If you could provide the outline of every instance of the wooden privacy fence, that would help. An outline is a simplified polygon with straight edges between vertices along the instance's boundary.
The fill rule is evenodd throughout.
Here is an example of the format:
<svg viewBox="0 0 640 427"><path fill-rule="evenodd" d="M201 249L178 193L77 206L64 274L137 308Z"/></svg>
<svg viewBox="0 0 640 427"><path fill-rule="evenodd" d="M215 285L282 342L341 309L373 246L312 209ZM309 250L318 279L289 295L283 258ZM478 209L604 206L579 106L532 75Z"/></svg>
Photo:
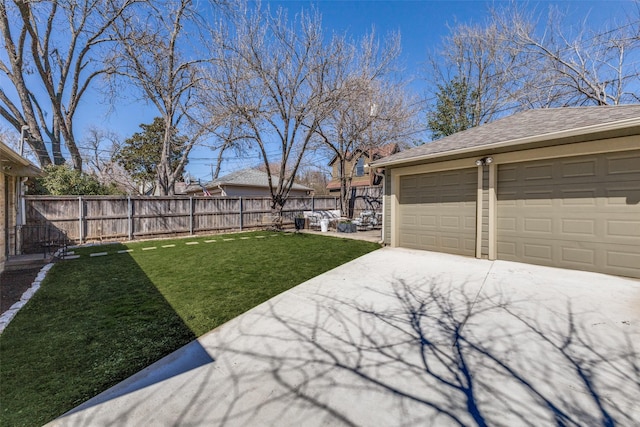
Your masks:
<svg viewBox="0 0 640 427"><path fill-rule="evenodd" d="M380 213L382 212L383 192L383 186L369 186L367 187L360 187L352 188L351 197L349 201L349 213L351 217L356 218L363 212L375 212Z"/></svg>
<svg viewBox="0 0 640 427"><path fill-rule="evenodd" d="M271 199L262 197L197 197L179 196L157 197L129 196L25 196L26 226L50 226L63 233L71 242L80 243L90 241L115 240L131 240L173 235L190 235L221 231L240 230L266 226L265 217L271 217ZM292 197L287 200L283 210L284 224L292 223L295 216L305 210L330 210L337 209L338 201L336 197Z"/></svg>

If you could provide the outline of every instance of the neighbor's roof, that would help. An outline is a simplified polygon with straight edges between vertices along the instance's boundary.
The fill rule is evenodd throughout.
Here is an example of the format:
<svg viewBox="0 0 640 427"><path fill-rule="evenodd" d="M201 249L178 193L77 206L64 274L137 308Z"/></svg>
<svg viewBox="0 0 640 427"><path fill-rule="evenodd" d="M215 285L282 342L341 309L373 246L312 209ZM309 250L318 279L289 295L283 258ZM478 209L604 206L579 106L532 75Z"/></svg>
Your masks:
<svg viewBox="0 0 640 427"><path fill-rule="evenodd" d="M1 141L0 142L0 167L5 174L15 176L40 176L42 173L41 169L34 165L27 159L15 152Z"/></svg>
<svg viewBox="0 0 640 427"><path fill-rule="evenodd" d="M399 151L399 145L396 143L390 143L377 147L370 148L370 150L356 149L355 152L367 152L368 150L367 156L371 159L375 160L383 158L388 156ZM330 167L337 159L337 155L334 155L328 164ZM354 153L347 152L345 158L350 161Z"/></svg>
<svg viewBox="0 0 640 427"><path fill-rule="evenodd" d="M367 187L372 185L371 180L371 175L365 175L360 177L352 177L350 186L351 188L362 187ZM337 180L332 180L327 184L326 188L330 190L335 190L341 188L341 183L339 179L335 179Z"/></svg>
<svg viewBox="0 0 640 427"><path fill-rule="evenodd" d="M220 186L231 186L254 187L263 187L268 188L268 173L254 169L246 169L234 172L205 184L206 189L211 189ZM312 191L312 189L303 185L296 183L292 184L292 190ZM196 184L189 185L188 192L201 190L200 186ZM278 185L279 181L278 177L272 175L272 183L274 187Z"/></svg>
<svg viewBox="0 0 640 427"><path fill-rule="evenodd" d="M373 166L390 166L459 154L471 154L477 151L485 151L493 149L506 149L511 150L516 146L545 141L555 141L559 144L568 142L567 138L581 137L585 141L591 135L616 130L636 128L634 134L640 131L640 104L615 106L573 107L527 110L484 125L453 134L444 138L407 150L373 162Z"/></svg>

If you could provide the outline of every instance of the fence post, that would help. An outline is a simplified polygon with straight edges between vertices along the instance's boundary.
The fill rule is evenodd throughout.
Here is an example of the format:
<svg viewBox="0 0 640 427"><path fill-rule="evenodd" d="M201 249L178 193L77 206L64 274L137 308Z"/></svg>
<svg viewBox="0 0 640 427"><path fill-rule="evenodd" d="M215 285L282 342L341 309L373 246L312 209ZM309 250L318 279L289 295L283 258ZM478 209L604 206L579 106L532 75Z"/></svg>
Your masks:
<svg viewBox="0 0 640 427"><path fill-rule="evenodd" d="M243 201L242 197L239 197L239 216L240 222L239 220L240 227L240 231L244 230L243 229Z"/></svg>
<svg viewBox="0 0 640 427"><path fill-rule="evenodd" d="M130 194L127 198L127 204L128 226L128 238L129 240L133 240L133 209L132 202Z"/></svg>
<svg viewBox="0 0 640 427"><path fill-rule="evenodd" d="M79 243L82 244L83 242L83 215L84 211L83 206L82 196L79 196L78 199L79 205L78 203L79 215Z"/></svg>
<svg viewBox="0 0 640 427"><path fill-rule="evenodd" d="M192 195L189 200L189 205L190 225L190 235L193 235L194 231L194 200Z"/></svg>

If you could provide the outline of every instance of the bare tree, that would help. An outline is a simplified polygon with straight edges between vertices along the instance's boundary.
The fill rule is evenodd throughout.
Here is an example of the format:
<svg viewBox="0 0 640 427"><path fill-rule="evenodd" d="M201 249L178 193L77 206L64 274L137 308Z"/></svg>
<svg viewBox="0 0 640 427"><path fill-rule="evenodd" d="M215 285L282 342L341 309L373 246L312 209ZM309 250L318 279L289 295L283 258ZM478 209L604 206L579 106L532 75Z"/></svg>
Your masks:
<svg viewBox="0 0 640 427"><path fill-rule="evenodd" d="M468 96L463 101L467 104L462 110L470 112L468 119L470 127L478 126L496 119L506 112L517 108L512 95L518 93L521 77L514 74L514 65L519 58L513 55L507 47L507 41L500 27L493 22L483 24L459 24L449 29L451 34L443 39L442 48L431 56L430 61L434 89L450 87L451 82L462 82L468 89ZM437 89L432 96L437 97Z"/></svg>
<svg viewBox="0 0 640 427"><path fill-rule="evenodd" d="M322 146L337 163L340 174L340 205L343 212L347 213L351 194L351 184L356 171L358 158L365 155L371 156L377 148L390 143L406 143L417 130L415 103L405 93L402 81L395 81L395 64L400 52L400 37L396 34L388 35L382 46L372 32L357 43L347 43L344 39L334 40L331 44L340 45L341 56L327 82L338 96L335 107L316 129L316 134Z"/></svg>
<svg viewBox="0 0 640 427"><path fill-rule="evenodd" d="M84 168L97 177L100 183L106 186L113 185L129 194L139 194L139 187L123 167L119 165L115 158L121 147L121 139L119 135L112 131L100 128L96 126L91 126L87 131L82 141Z"/></svg>
<svg viewBox="0 0 640 427"><path fill-rule="evenodd" d="M203 135L210 129L190 115L195 108L196 100L202 88L203 67L208 63L208 58L202 57L190 40L200 40L200 31L204 25L197 12L196 4L190 0L177 0L158 4L150 2L144 4L145 20L139 19L140 11L136 13L123 14L116 23L116 30L121 47L112 58L118 76L124 77L138 89L142 99L154 104L164 122L165 130L162 145L161 159L157 166L157 189L161 195L173 194L175 182L182 176L190 151ZM172 136L176 129L187 136L181 157L177 163L172 163Z"/></svg>
<svg viewBox="0 0 640 427"><path fill-rule="evenodd" d="M628 16L628 21L611 28L607 27L596 29L590 28L585 21L580 29L574 34L569 33L563 15L556 9L551 10L546 26L546 31L542 34L537 34L534 19L514 7L505 11L493 13L493 19L509 31L512 52L516 52L523 60L519 66L526 69L526 83L530 86L526 93L530 98L534 92L545 95L550 106L609 105L640 102L640 67L637 62L640 51L640 39L638 30L640 23L638 17Z"/></svg>
<svg viewBox="0 0 640 427"><path fill-rule="evenodd" d="M448 105L447 100L458 106L457 110L466 116L454 122L469 122L470 127L477 126L516 111L533 108L591 105L610 105L640 101L640 68L637 63L640 47L638 32L640 21L637 16L628 16L627 21L612 28L589 29L586 17L580 30L572 34L568 33L562 15L552 8L546 25L539 25L539 19L534 13L525 11L518 3L512 3L508 7L492 10L487 23L471 25L460 24L451 28L451 34L443 40L443 47L430 59L433 66L433 102L429 117L433 118L444 112L437 105ZM463 97L454 90L457 84L464 86Z"/></svg>
<svg viewBox="0 0 640 427"><path fill-rule="evenodd" d="M337 57L335 47L324 44L320 19L317 15L302 13L291 22L281 9L275 13L257 8L253 11L236 16L234 28L218 32L212 44L218 48L214 56L216 60L211 79L212 105L225 110L235 118L236 135L242 135L260 155L269 177L269 185L274 212L281 213L305 153L319 125L334 107L337 96L325 83Z"/></svg>
<svg viewBox="0 0 640 427"><path fill-rule="evenodd" d="M312 166L304 166L299 170L298 177L299 177L298 182L313 189L313 193L315 196L328 195L327 185L328 183L328 175L327 171L316 165Z"/></svg>
<svg viewBox="0 0 640 427"><path fill-rule="evenodd" d="M82 156L77 146L74 131L75 116L84 94L98 77L111 71L110 66L102 61L102 48L113 42L111 23L138 0L52 0L39 2L19 0L0 0L0 29L6 54L0 60L0 70L6 75L12 86L0 88L0 115L18 131L24 126L28 126L30 136L27 140L43 167L51 163L60 164L65 162L62 151L63 143L70 153L74 167L80 170L82 166ZM45 145L45 136L51 143L52 150L50 155Z"/></svg>

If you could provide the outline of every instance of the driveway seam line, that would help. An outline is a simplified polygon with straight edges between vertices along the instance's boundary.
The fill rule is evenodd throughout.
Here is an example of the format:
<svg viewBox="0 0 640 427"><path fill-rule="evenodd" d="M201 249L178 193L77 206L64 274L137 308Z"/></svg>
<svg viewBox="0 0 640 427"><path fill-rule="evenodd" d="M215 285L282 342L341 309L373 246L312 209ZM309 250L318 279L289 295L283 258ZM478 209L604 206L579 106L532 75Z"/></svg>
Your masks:
<svg viewBox="0 0 640 427"><path fill-rule="evenodd" d="M490 267L484 277L482 284L475 297L472 303L469 311L472 312L481 292L482 292L483 289L494 265L495 261L494 259L491 263ZM459 331L453 344L453 346L457 346L458 337L461 335L462 331L466 325L467 319L465 319L461 325L459 329Z"/></svg>

